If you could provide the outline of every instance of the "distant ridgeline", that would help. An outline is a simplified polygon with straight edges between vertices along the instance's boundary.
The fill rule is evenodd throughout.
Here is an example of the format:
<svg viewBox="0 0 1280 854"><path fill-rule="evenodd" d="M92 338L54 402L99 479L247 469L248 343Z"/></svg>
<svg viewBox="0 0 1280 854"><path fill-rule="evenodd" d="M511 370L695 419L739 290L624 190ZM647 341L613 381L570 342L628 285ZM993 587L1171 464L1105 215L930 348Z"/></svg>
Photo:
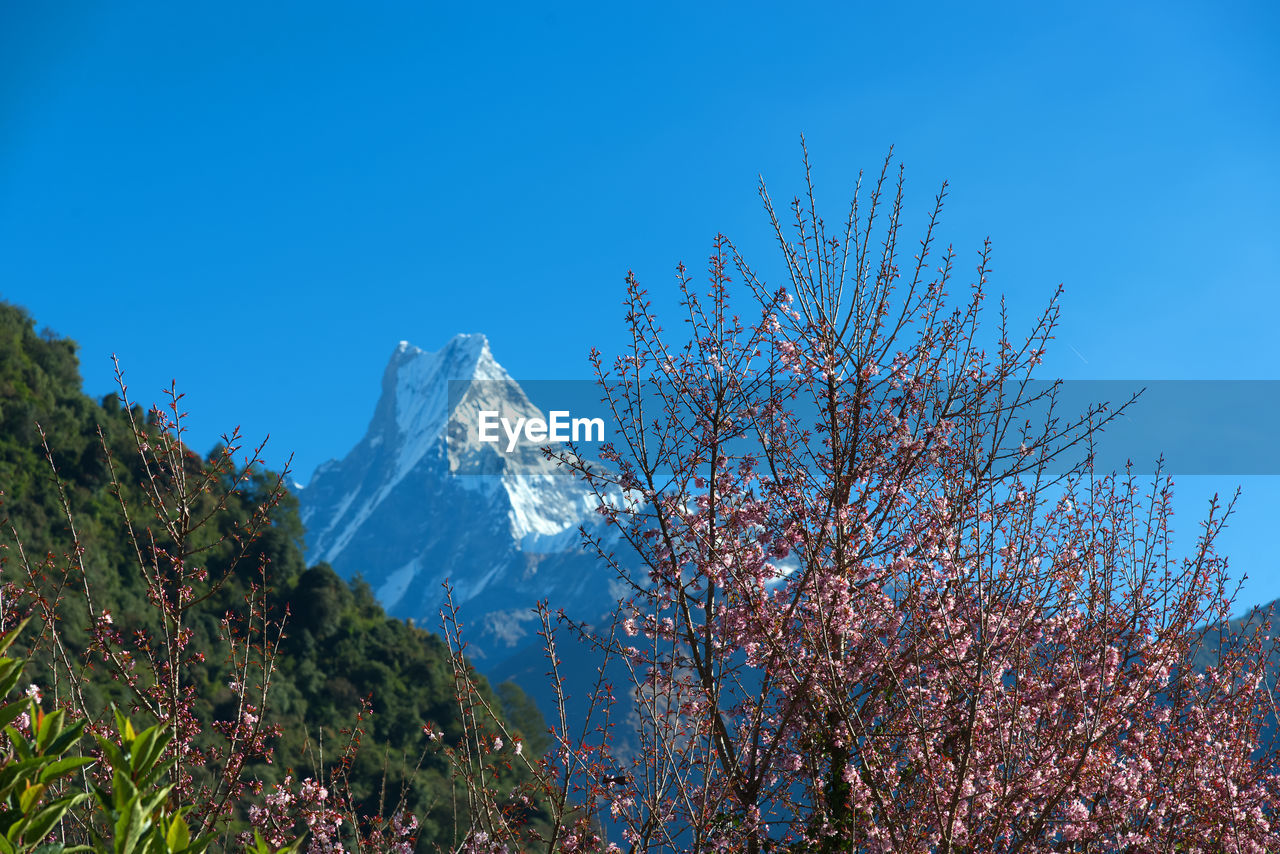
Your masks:
<svg viewBox="0 0 1280 854"><path fill-rule="evenodd" d="M450 772L439 755L430 751L416 776L411 771L423 751L423 724L433 722L451 742L461 734L447 654L440 637L388 617L356 570L346 583L325 562L306 568L296 499L288 495L273 511L270 527L220 589L190 622L194 648L220 652L219 621L227 610L239 606L258 574L257 553L269 558L273 607L289 615L265 718L283 726L273 764L255 767L253 775L272 783L292 770L296 779L317 775L318 740L323 730L326 767L342 752L341 729L351 727L363 698L372 697L373 717L351 773L352 790L364 814L376 814L380 800L390 809L407 787L407 806L421 820L420 851L452 839L455 805L465 811L465 798L451 797ZM130 543L126 538L97 431L101 425L127 502L138 508L140 479L127 414L114 394L97 403L82 393L75 343L46 331L37 334L32 318L22 309L0 301L0 481L4 579L22 582L26 573L16 553L13 530L33 563L51 554L56 567L72 549L70 534L36 424L44 429L84 547L87 578L98 608L110 610L119 629L157 629ZM206 724L236 714L229 664L213 651L189 677L197 692L196 715ZM533 704L514 684L502 684L494 694L486 683L481 687L534 752L546 746L545 724ZM61 590L62 632L72 656L80 656L88 645L88 612L79 579ZM227 508L225 524L246 523L255 495L269 491L276 478L267 471L254 471L245 494ZM86 691L90 709L125 699L120 687L99 670L88 669ZM216 548L206 555L210 576L217 577L230 555ZM49 667L36 660L28 672L35 679ZM53 595L59 579L45 578Z"/></svg>
<svg viewBox="0 0 1280 854"><path fill-rule="evenodd" d="M1240 616L1225 622L1205 627L1202 643L1192 658L1194 668L1199 671L1219 665L1225 638L1244 636L1270 616L1273 628L1267 633L1273 638L1280 629L1280 599L1269 603L1252 608ZM1261 722L1259 744L1269 746L1280 734L1280 695L1273 698L1276 705L1274 711ZM1280 684L1280 650L1273 650L1266 664L1265 678L1273 692Z"/></svg>

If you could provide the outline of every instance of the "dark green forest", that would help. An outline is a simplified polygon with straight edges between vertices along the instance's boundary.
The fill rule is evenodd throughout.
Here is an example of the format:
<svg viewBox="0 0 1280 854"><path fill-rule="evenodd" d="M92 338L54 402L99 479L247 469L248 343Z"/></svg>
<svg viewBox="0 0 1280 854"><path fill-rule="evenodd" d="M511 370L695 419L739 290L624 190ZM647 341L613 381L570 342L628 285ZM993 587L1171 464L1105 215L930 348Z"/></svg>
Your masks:
<svg viewBox="0 0 1280 854"><path fill-rule="evenodd" d="M439 636L386 616L363 580L344 581L326 564L306 567L296 498L286 493L270 500L279 476L259 466L220 476L230 491L225 506L211 516L201 557L211 579L226 579L189 613L190 649L201 652L182 677L194 690L194 713L208 737L215 722L235 717L238 699L222 633L223 618L242 609L265 578L264 608L271 618L285 622L263 718L281 726L281 734L270 741L271 761L255 760L248 774L270 785L286 776L319 778L337 766L366 700L372 712L362 718L363 740L345 772L356 808L361 815L387 814L401 803L421 821L419 851L453 844L457 827L465 827L465 800L445 758L422 732L427 723L444 732L443 744L455 742L462 733L448 651ZM155 636L160 623L122 514L134 511L134 528L144 529L146 471L137 451L134 423L157 429L155 416L136 406L129 412L116 394L95 401L83 393L75 342L47 331L38 333L34 319L19 307L0 302L0 506L3 579L7 583L0 611L6 630L29 613L37 617L20 642L31 659L26 673L57 703L73 681L81 682L87 708L106 710L116 702L144 726L153 722L91 650L90 595L98 612L110 611L113 627L125 637ZM482 693L535 755L546 745L545 724L533 705L514 683L490 688L480 676ZM270 522L249 542L255 508L266 501ZM224 449L200 455L187 449L190 468L197 473ZM37 596L56 612L56 626L48 625ZM497 772L518 783L521 769L504 767ZM71 664L59 670L58 655Z"/></svg>

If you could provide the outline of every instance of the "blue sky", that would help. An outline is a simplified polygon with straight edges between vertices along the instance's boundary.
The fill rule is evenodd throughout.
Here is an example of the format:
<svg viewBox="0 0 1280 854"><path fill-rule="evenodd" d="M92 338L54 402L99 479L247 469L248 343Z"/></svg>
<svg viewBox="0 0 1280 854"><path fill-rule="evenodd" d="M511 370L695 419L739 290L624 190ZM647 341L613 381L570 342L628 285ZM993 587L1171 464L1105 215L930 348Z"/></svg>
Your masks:
<svg viewBox="0 0 1280 854"><path fill-rule="evenodd" d="M677 260L699 269L716 231L727 232L766 275L778 269L754 186L762 173L777 200L799 190L799 136L805 133L828 212L839 218L859 168L875 169L891 144L908 169L907 221L920 224L942 179L952 183L943 232L967 265L986 234L995 242L993 290L1007 293L1015 322L1028 322L1060 281L1067 285L1063 323L1046 374L1083 379L1280 379L1271 337L1280 304L1280 12L1274 4L935 4L757 3L539 4L311 3L7 3L0 7L0 296L29 307L40 323L78 340L88 392L111 389L110 353L119 353L136 398L149 403L176 377L193 412L191 442L201 448L238 423L251 438L270 433L272 462L296 452L296 478L357 442L372 411L383 367L399 339L435 350L456 332L486 332L497 357L518 379L587 377L587 349L616 350L622 341L622 277L632 268L666 307ZM1270 539L1280 500L1275 478L1245 478L1245 504L1226 545L1253 577L1246 599L1280 597ZM1184 484L1186 529L1220 479L1191 478Z"/></svg>

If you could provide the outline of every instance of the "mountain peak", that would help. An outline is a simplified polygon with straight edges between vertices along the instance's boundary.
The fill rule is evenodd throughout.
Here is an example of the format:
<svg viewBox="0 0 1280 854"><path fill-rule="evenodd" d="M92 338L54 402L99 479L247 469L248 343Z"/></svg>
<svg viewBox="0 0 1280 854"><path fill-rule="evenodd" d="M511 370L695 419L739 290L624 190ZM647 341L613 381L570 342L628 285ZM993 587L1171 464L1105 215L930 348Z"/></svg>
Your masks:
<svg viewBox="0 0 1280 854"><path fill-rule="evenodd" d="M486 336L476 333L455 335L443 348L434 352L426 351L402 340L392 355L384 375L382 397L375 420L387 425L394 419L397 434L403 437L441 435L451 404L449 390L449 381L498 381L514 385L509 375L493 357Z"/></svg>
<svg viewBox="0 0 1280 854"><path fill-rule="evenodd" d="M458 603L482 597L481 613L492 616L484 636L494 652L517 642L526 630L532 603L552 593L593 613L614 601L608 587L587 571L594 564L580 549L578 526L596 524L595 496L572 478L557 472L537 449L522 445L513 453L500 454L495 446L473 438L481 412L496 411L513 418L543 417L540 411L494 358L484 334L455 335L434 353L402 341L395 346L383 375L382 394L365 436L345 458L322 465L300 497L313 560L327 560L342 574L364 573L381 601L399 615L429 621L439 612L442 580L451 577Z"/></svg>
<svg viewBox="0 0 1280 854"><path fill-rule="evenodd" d="M482 333L458 333L450 340L444 349L459 348L465 349L488 350L489 345L487 337Z"/></svg>
<svg viewBox="0 0 1280 854"><path fill-rule="evenodd" d="M489 352L489 342L487 336L482 333L458 333L448 340L444 346L437 351L427 351L407 340L402 340L397 343L390 359L393 363L423 356L440 357L449 354L459 355L470 354L478 355Z"/></svg>

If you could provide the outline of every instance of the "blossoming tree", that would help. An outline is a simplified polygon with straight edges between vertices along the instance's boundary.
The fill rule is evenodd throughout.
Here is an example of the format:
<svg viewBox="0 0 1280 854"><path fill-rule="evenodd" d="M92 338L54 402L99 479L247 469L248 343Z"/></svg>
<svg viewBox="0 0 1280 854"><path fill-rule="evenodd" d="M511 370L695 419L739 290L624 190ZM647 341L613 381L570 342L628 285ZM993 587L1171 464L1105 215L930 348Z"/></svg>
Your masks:
<svg viewBox="0 0 1280 854"><path fill-rule="evenodd" d="M621 610L629 640L600 642L627 667L639 716L639 751L623 774L594 761L595 783L630 849L709 851L1280 851L1276 754L1258 735L1273 706L1264 681L1265 620L1244 636L1223 638L1216 665L1203 672L1189 667L1207 625L1227 616L1233 600L1225 561L1213 548L1231 505L1214 503L1187 557L1173 553L1169 478L1094 472L1086 451L1115 408L1064 414L1055 406L1055 387L1030 383L1058 320L1058 294L1024 338L1011 335L1002 304L995 324L985 323L989 245L981 250L976 278L960 298L953 251L934 252L945 186L909 263L900 239L904 184L889 162L835 233L819 218L806 158L806 196L791 203L789 227L760 187L781 251L787 286L773 289L723 236L715 241L705 290L679 268L685 332L678 341L660 326L642 287L628 277L629 349L612 363L593 357L622 439L606 450L607 469L561 454L598 492L603 512L641 560L612 560L608 542L596 544L633 593Z"/></svg>

